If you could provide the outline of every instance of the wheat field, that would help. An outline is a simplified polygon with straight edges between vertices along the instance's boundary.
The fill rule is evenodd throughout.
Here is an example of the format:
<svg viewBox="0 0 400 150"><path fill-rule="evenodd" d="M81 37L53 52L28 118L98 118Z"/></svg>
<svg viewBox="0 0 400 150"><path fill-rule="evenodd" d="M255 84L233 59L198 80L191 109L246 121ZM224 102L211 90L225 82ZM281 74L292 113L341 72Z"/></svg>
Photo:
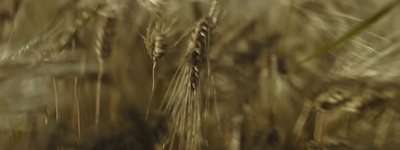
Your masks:
<svg viewBox="0 0 400 150"><path fill-rule="evenodd" d="M400 142L400 69L400 20L400 0L187 0L0 0L0 150L153 150L346 150L357 150L398 149Z"/></svg>

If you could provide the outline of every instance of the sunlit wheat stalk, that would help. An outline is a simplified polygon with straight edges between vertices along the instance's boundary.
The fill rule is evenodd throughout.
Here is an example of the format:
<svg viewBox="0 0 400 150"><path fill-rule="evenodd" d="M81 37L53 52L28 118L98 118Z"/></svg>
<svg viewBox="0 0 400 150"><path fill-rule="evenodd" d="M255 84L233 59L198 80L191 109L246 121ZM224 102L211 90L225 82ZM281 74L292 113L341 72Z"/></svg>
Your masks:
<svg viewBox="0 0 400 150"><path fill-rule="evenodd" d="M66 44L72 42L72 51L75 51L75 41L74 36L76 33L78 28L80 27L89 20L98 9L100 7L100 3L98 3L94 5L88 10L83 12L82 14L82 18L78 18L75 22L75 26L74 26L69 34L65 35L64 39L60 40L62 41L62 48L64 48ZM81 103L78 96L78 76L75 76L74 85L74 97L75 101L77 104L77 119L78 137L80 143L82 139L82 130L81 115L82 111L81 107ZM84 64L82 68L85 66ZM99 66L101 65L100 63Z"/></svg>
<svg viewBox="0 0 400 150"><path fill-rule="evenodd" d="M97 75L96 90L96 102L95 107L96 105L95 112L95 122L96 130L98 130L99 119L100 115L100 108L101 86L102 78L103 74L104 62L102 54L102 50L105 36L104 25L105 27L107 23L107 19L105 18L100 18L98 22L100 25L97 30L95 45L94 49L96 53L98 62L99 64L99 70Z"/></svg>
<svg viewBox="0 0 400 150"><path fill-rule="evenodd" d="M167 37L171 36L171 29L174 22L174 18L170 18L166 16L165 12L165 8L168 2L163 0L155 0L157 1L149 0L137 0L138 3L149 12L152 16L148 25L146 29L146 35L141 37L145 40L144 41L148 54L153 62L152 73L152 85L151 94L147 106L145 118L147 120L152 99L153 99L155 86L155 75L157 63L166 55L167 51L168 44L166 41Z"/></svg>
<svg viewBox="0 0 400 150"><path fill-rule="evenodd" d="M145 39L145 43L148 53L150 56L153 62L152 73L152 86L151 95L148 104L146 114L146 118L147 120L148 116L150 105L154 95L155 83L155 74L157 62L162 59L165 55L167 51L167 44L165 41L165 39L170 31L171 27L171 24L161 22L161 23L150 21L150 23L147 29L147 33Z"/></svg>
<svg viewBox="0 0 400 150"><path fill-rule="evenodd" d="M207 118L201 119L208 116L208 107L209 103L208 94L205 99L203 96L202 88L206 88L206 92L209 92L210 80L211 76L208 52L209 54L211 31L216 21L214 17L215 8L214 4L210 9L213 13L207 17L205 17L198 21L193 31L189 42L187 54L183 64L179 67L172 80L165 97L162 103L166 103L165 110L170 115L170 123L168 133L168 139L165 144L170 144L169 149L173 149L176 136L179 138L179 142L178 148L183 149L200 149L201 144L205 142L202 135L202 125ZM207 85L200 85L204 83ZM208 81L206 82L200 82L202 81Z"/></svg>
<svg viewBox="0 0 400 150"><path fill-rule="evenodd" d="M97 60L99 64L99 71L97 75L96 90L96 98L95 119L95 125L96 130L98 130L99 120L100 120L101 98L101 89L102 79L104 71L104 64L105 62L108 58L112 50L112 42L114 37L114 33L116 21L114 14L112 14L105 10L102 15L98 16L96 33L94 50L95 50L97 56ZM110 3L108 7L108 9L112 9L112 3Z"/></svg>

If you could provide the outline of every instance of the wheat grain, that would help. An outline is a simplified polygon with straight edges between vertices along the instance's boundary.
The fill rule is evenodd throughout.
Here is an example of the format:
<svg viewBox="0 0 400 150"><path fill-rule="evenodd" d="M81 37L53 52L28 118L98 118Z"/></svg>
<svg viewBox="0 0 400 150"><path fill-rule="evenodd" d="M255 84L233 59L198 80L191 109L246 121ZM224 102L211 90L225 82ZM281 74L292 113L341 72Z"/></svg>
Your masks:
<svg viewBox="0 0 400 150"><path fill-rule="evenodd" d="M96 129L98 129L98 127L100 116L100 104L101 90L102 78L104 71L104 65L105 61L109 56L111 52L111 45L113 37L113 32L115 24L115 19L114 19L110 17L100 17L98 20L98 26L99 24L97 31L95 44L94 49L96 53L98 62L99 64L99 71L97 75L96 96L96 104L95 117L95 121Z"/></svg>
<svg viewBox="0 0 400 150"><path fill-rule="evenodd" d="M209 58L210 39L212 27L216 21L215 18L212 18L214 14L210 14L213 15L205 17L199 20L193 30L190 41L188 45L187 54L185 60L175 74L168 89L167 93L163 101L166 105L164 110L169 113L170 119L170 123L168 133L168 139L165 144L170 144L170 149L174 148L175 137L179 138L178 148L183 149L200 149L201 144L206 143L205 139L203 138L202 127L208 115L209 100L207 96L203 99L204 89L205 87L206 93L209 92L212 80ZM210 10L214 11L214 6ZM206 83L205 84L203 88L202 83Z"/></svg>
<svg viewBox="0 0 400 150"><path fill-rule="evenodd" d="M143 37L145 41L146 48L149 55L153 62L152 73L152 86L151 95L148 104L146 114L146 121L148 117L148 114L151 102L153 98L155 85L155 74L157 63L160 60L166 55L167 49L168 44L166 43L165 38L171 36L171 29L174 22L175 21L166 22L168 23L160 21L158 22L151 20L147 28L146 37Z"/></svg>

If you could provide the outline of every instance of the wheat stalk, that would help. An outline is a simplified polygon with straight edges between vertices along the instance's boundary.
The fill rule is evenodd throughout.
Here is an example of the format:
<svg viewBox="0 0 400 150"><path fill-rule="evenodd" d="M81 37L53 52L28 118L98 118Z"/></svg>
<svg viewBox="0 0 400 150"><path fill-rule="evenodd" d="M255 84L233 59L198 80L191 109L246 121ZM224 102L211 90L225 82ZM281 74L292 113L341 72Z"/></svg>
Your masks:
<svg viewBox="0 0 400 150"><path fill-rule="evenodd" d="M163 59L167 52L168 45L170 45L166 42L166 38L170 37L174 33L170 32L175 22L173 17L170 21L165 12L165 8L169 3L162 0L158 1L138 0L138 3L142 5L148 12L152 14L153 18L150 21L146 29L146 35L141 37L145 40L144 41L148 54L153 62L152 73L152 85L151 94L148 102L147 107L145 118L147 120L152 99L153 99L155 86L155 75L157 63L162 59Z"/></svg>
<svg viewBox="0 0 400 150"><path fill-rule="evenodd" d="M170 149L172 149L176 137L180 139L179 142L178 148L183 149L200 149L200 147L205 141L202 134L202 127L208 115L209 99L203 96L205 87L206 93L210 91L211 81L211 71L209 59L210 38L212 30L216 22L216 18L212 18L217 14L211 13L210 15L199 20L194 28L188 45L187 54L185 60L176 72L167 91L166 95L163 101L165 104L165 111L170 115L170 123L168 133L168 139L166 144L170 144ZM210 12L215 12L215 2L211 7ZM206 85L202 85L204 82Z"/></svg>

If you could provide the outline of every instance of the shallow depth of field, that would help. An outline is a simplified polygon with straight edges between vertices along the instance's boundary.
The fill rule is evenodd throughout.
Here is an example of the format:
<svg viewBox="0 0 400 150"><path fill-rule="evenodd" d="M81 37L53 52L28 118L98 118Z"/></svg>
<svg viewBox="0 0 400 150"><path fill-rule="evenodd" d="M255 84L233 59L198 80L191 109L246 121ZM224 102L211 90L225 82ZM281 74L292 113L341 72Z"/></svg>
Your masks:
<svg viewBox="0 0 400 150"><path fill-rule="evenodd" d="M85 0L0 0L0 150L11 150L226 150L360 150L399 149L400 142L400 0Z"/></svg>

